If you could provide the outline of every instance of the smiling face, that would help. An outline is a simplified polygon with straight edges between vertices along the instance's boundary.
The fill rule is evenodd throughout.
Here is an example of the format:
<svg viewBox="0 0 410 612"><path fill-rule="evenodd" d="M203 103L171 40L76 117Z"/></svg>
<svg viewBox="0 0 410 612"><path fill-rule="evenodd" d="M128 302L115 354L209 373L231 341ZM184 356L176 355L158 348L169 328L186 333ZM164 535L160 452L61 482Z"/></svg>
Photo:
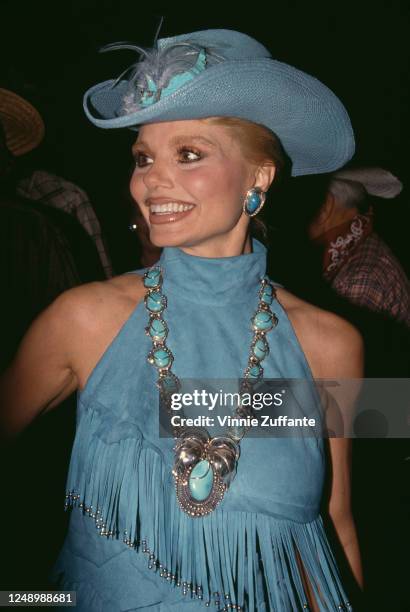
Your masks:
<svg viewBox="0 0 410 612"><path fill-rule="evenodd" d="M213 125L201 120L188 120L144 125L133 148L136 165L131 181L131 194L138 204L150 230L150 240L157 246L177 246L189 253L206 257L230 256L249 250L248 226L250 220L242 211L243 201L248 190L255 186L261 186L265 191L269 185L261 185L264 181L260 169L245 159L239 145L226 128L220 125ZM268 184L273 179L274 169L271 165L272 175Z"/></svg>

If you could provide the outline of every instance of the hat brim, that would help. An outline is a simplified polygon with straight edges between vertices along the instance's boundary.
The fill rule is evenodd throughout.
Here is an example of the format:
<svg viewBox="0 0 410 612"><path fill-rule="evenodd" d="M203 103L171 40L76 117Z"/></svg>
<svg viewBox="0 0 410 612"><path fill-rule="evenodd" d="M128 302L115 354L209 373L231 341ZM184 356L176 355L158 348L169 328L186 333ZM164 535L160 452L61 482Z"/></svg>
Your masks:
<svg viewBox="0 0 410 612"><path fill-rule="evenodd" d="M403 186L400 180L389 171L379 167L363 167L359 168L352 168L338 172L333 177L339 179L357 182L363 186L369 195L371 195L382 198L391 199L396 197L401 193Z"/></svg>
<svg viewBox="0 0 410 612"><path fill-rule="evenodd" d="M7 147L13 155L18 156L25 154L34 149L40 144L43 139L45 130L44 123L39 113L30 103L20 96L6 89L0 89L0 118L5 134Z"/></svg>
<svg viewBox="0 0 410 612"><path fill-rule="evenodd" d="M273 131L279 138L292 163L292 176L331 172L343 166L354 154L354 136L348 115L343 105L333 92L315 78L286 64L270 59L225 61L208 69L184 86L150 106L129 114L121 114L125 96L129 86L126 80L116 81L110 80L88 89L84 97L84 108L88 117L96 126L109 129L116 128L135 127L150 123L180 120L197 119L213 116L226 116L242 118L264 125Z"/></svg>

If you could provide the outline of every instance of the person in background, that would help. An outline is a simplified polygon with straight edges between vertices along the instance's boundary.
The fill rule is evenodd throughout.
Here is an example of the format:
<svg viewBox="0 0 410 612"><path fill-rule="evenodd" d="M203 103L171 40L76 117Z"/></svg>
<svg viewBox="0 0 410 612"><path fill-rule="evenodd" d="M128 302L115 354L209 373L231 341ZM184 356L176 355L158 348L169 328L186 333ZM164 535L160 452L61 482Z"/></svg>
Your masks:
<svg viewBox="0 0 410 612"><path fill-rule="evenodd" d="M369 195L385 198L399 195L401 182L387 171L377 168L360 170L342 170L329 175L294 177L283 185L276 197L280 204L275 210L275 217L268 220L271 229L270 268L275 271L277 280L295 294L313 304L342 316L359 330L364 342L365 378L408 378L410 374L410 336L408 324L408 283L401 265L385 243L373 229L373 220L378 221L378 209L372 214ZM361 544L366 590L363 610L391 610L408 609L403 602L410 602L410 596L405 571L407 565L410 501L405 492L409 486L410 450L408 438L388 438L388 430L375 432L362 426L356 430L357 438L352 440L353 505ZM389 515L396 517L387 530L379 528ZM386 589L386 584L395 584L395 589ZM393 397L391 409L394 414L395 406ZM386 300L387 310L379 295ZM369 282L377 291L370 291Z"/></svg>
<svg viewBox="0 0 410 612"><path fill-rule="evenodd" d="M348 300L352 306L349 311L344 310L342 314L358 327L364 339L367 377L409 377L410 284L401 264L381 237L374 231L373 222L377 215L373 210L369 196L390 199L398 196L402 189L401 181L388 171L377 166L339 170L331 175L325 200L318 214L309 226L309 235L317 246L323 250L323 278L339 296ZM361 538L366 580L368 585L368 609L396 609L397 601L407 599L409 594L402 568L406 565L406 543L410 535L408 527L409 500L404 493L408 484L410 444L405 438L388 438L388 429L366 439L366 428L359 426L355 434L359 437L353 441L354 496L358 519L358 528ZM380 534L380 526L389 512L397 518L387 533ZM382 587L383 581L398 583L394 593L386 597ZM380 561L379 550L384 549L388 562ZM394 404L390 407L394 414Z"/></svg>
<svg viewBox="0 0 410 612"><path fill-rule="evenodd" d="M94 243L77 220L63 211L12 194L6 195L0 193L0 271L3 289L2 304L2 316L0 322L2 345L0 353L0 370L7 366L14 354L23 335L34 319L62 293L66 290L88 282L103 280L105 276Z"/></svg>
<svg viewBox="0 0 410 612"><path fill-rule="evenodd" d="M0 355L0 368L7 367L24 333L36 316L64 291L84 283L106 278L107 268L103 271L102 260L111 270L108 258L100 258L96 246L103 247L98 221L89 203L75 208L73 194L84 193L71 183L67 183L67 190L61 189L65 181L44 172L33 172L26 178L26 155L38 148L43 139L45 130L43 120L35 108L23 98L5 89L0 89L0 265L4 291L2 302L3 316L1 320L2 336L2 349ZM39 199L40 189L34 190L38 176L42 176L48 185L54 185L55 191L46 195L47 189L43 190L43 196ZM93 227L95 231L92 237L78 217L84 222L89 220L88 231ZM60 190L55 187L60 183Z"/></svg>
<svg viewBox="0 0 410 612"><path fill-rule="evenodd" d="M373 311L385 314L410 326L410 284L402 267L389 248L373 229L373 212L368 196L376 196L382 198L394 198L402 191L402 183L387 170L375 167L339 170L331 175L326 198L317 215L310 224L309 237L323 249L323 276L336 292L353 303Z"/></svg>
<svg viewBox="0 0 410 612"><path fill-rule="evenodd" d="M38 111L25 99L13 92L0 87L0 189L2 193L17 194L27 199L32 200L63 211L76 218L93 241L95 245L104 270L105 277L110 278L113 274L112 266L103 237L99 221L86 193L78 186L60 177L45 171L38 169L22 172L22 161L25 155L39 146L43 139L45 131L44 123Z"/></svg>
<svg viewBox="0 0 410 612"><path fill-rule="evenodd" d="M106 278L94 241L76 217L47 202L29 200L17 194L27 154L37 148L44 136L44 125L40 116L34 108L22 98L5 90L0 90L0 274L2 281L0 371L6 370L12 360L23 336L33 320L63 292L76 286ZM1 450L0 462L2 491L7 491L14 504L2 504L0 522L7 527L2 536L2 588L16 590L25 589L44 590L50 588L47 579L50 565L62 542L66 528L66 518L58 511L66 477L66 468L75 427L75 395L65 398L58 412L35 423L13 446ZM27 522L27 510L30 506L30 522L37 527L30 532L30 546L27 548L27 531L20 527ZM41 490L42 505L33 507L32 501ZM44 539L41 534L51 529L54 537ZM47 329L41 341L46 342Z"/></svg>

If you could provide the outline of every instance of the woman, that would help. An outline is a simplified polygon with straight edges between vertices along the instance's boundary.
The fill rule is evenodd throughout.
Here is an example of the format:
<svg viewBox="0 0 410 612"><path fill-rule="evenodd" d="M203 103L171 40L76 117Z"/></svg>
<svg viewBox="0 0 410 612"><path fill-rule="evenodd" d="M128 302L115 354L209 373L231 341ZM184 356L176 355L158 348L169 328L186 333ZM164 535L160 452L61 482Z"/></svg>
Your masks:
<svg viewBox="0 0 410 612"><path fill-rule="evenodd" d="M39 413L51 409L76 388L80 391L77 433L68 477L67 504L74 506L67 539L53 574L62 588L76 590L80 610L199 610L211 604L222 610L325 610L350 609L318 514L324 473L322 440L313 437L253 439L242 430L226 428L218 441L205 429L176 433L177 440L158 437L157 384L166 403L183 378L236 379L242 375L249 386L262 378L361 377L361 342L351 325L294 297L265 280L266 250L250 237L249 221L262 208L266 192L285 162L282 146L292 161L292 174L332 171L353 154L353 138L346 112L335 96L317 80L272 59L264 47L244 34L225 30L209 30L157 41L153 52L140 51L143 56L128 78L103 83L86 92L85 113L100 127L141 127L133 150L136 162L130 189L149 226L152 243L165 248L157 268L74 289L55 302L32 326L4 385L10 401L6 424L10 433L19 431ZM346 439L331 440L331 488L329 512L353 573L361 583L360 559L349 499L349 451ZM343 398L341 407L348 412L350 403Z"/></svg>

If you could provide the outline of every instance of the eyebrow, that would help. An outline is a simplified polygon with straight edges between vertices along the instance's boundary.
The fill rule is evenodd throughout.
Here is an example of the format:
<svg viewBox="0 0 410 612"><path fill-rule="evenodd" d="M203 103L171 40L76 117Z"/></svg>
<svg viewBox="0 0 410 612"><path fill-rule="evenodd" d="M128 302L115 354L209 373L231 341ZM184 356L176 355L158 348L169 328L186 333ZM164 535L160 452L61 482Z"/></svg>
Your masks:
<svg viewBox="0 0 410 612"><path fill-rule="evenodd" d="M202 136L198 135L179 135L171 138L170 142L171 146L177 146L182 144L186 144L188 142L200 142L208 146L214 147L218 146L215 143ZM136 142L133 146L133 151L138 150L139 147L145 147L149 149L149 143L142 140Z"/></svg>
<svg viewBox="0 0 410 612"><path fill-rule="evenodd" d="M215 143L202 136L198 135L188 135L186 136L182 135L180 136L176 136L171 139L171 144L176 145L183 144L188 141L193 142L201 142L207 145L215 147L216 145Z"/></svg>

